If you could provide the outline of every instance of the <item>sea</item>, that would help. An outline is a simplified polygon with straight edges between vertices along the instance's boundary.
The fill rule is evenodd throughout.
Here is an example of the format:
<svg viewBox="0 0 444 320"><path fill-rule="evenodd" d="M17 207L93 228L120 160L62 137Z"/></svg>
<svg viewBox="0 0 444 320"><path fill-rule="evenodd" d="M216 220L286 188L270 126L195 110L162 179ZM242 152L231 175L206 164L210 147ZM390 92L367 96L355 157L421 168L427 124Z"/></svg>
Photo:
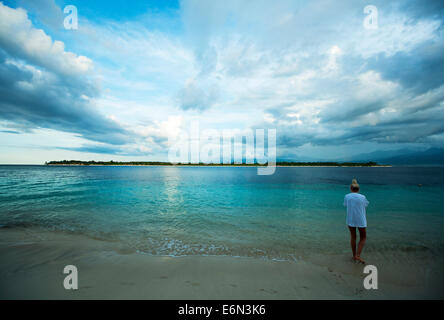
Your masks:
<svg viewBox="0 0 444 320"><path fill-rule="evenodd" d="M112 166L32 166L0 165L0 229L7 228L42 230L75 234L121 244L141 254L173 256L208 255L242 257L291 261L335 254L351 256L349 233L345 223L346 212L343 201L352 179L357 179L363 193L370 203L367 209L367 242L363 254L379 254L380 258L400 260L410 255L441 257L444 249L444 167L278 167L272 176L257 175L257 168L249 167Z"/></svg>

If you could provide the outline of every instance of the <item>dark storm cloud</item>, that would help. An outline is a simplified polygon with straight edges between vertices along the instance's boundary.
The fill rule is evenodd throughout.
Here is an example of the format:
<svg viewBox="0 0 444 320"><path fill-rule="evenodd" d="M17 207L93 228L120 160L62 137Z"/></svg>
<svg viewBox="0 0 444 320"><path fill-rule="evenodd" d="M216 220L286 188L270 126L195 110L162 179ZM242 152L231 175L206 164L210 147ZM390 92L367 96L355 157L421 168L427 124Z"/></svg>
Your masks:
<svg viewBox="0 0 444 320"><path fill-rule="evenodd" d="M73 77L69 78L60 76L55 73L51 73L36 69L7 54L4 50L0 48L0 119L6 120L10 123L15 123L18 128L25 128L29 130L36 128L46 128L75 133L87 139L112 144L124 144L130 141L128 132L117 124L101 115L94 110L87 97L98 96L97 89L86 81Z"/></svg>
<svg viewBox="0 0 444 320"><path fill-rule="evenodd" d="M381 100L365 102L350 99L337 104L326 110L321 115L321 123L334 123L349 122L358 118L371 112L379 111L381 109L385 106L385 102L381 99Z"/></svg>
<svg viewBox="0 0 444 320"><path fill-rule="evenodd" d="M300 123L294 122L295 118L291 116L295 109L281 104L266 111L276 119L274 123L263 123L256 127L277 128L277 141L278 145L285 148L292 147L298 147L308 143L319 146L340 145L363 142L390 143L426 143L432 141L434 136L444 133L444 87L435 88L422 95L408 97L408 90L399 87L392 95L372 98L356 99L353 95L353 88L344 87L344 98L331 104L319 113L319 123L313 123L301 116ZM381 112L385 108L396 108L396 112L392 114ZM403 100L399 100L399 93L407 95ZM374 121L365 119L373 115Z"/></svg>
<svg viewBox="0 0 444 320"><path fill-rule="evenodd" d="M368 62L368 69L376 70L381 73L382 77L387 80L399 82L404 88L413 90L417 94L423 93L441 86L444 84L444 41L430 41L409 52L399 52L392 56L388 57L383 54L371 58Z"/></svg>
<svg viewBox="0 0 444 320"><path fill-rule="evenodd" d="M0 132L4 133L15 134L20 134L20 132L11 130L1 130Z"/></svg>
<svg viewBox="0 0 444 320"><path fill-rule="evenodd" d="M444 1L440 0L419 0L421 1L413 0L406 1L401 1L398 3L400 11L408 13L410 17L417 19L432 18L438 19L442 19L444 15Z"/></svg>
<svg viewBox="0 0 444 320"><path fill-rule="evenodd" d="M117 123L99 113L93 103L100 95L100 91L92 77L93 62L89 58L66 51L63 42L54 40L43 31L34 27L25 10L19 8L15 9L4 5L0 2L0 119L6 127L15 131L28 132L38 128L52 129L76 134L86 139L114 145L122 145L132 141L131 134ZM44 7L56 8L55 4L51 1L45 1Z"/></svg>

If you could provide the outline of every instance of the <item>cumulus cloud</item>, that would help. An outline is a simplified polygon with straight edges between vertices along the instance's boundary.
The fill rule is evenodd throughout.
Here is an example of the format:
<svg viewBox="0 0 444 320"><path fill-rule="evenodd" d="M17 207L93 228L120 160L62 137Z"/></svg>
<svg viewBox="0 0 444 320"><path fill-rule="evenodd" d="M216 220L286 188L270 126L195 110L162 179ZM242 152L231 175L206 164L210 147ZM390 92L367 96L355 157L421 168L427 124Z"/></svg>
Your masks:
<svg viewBox="0 0 444 320"><path fill-rule="evenodd" d="M80 74L87 72L92 68L92 61L88 58L84 56L79 56L71 52L65 52L64 43L60 41L53 41L43 30L34 28L31 21L29 19L25 10L20 8L16 9L10 8L0 3L0 46L11 55L25 60L54 72L67 75Z"/></svg>
<svg viewBox="0 0 444 320"><path fill-rule="evenodd" d="M8 125L19 129L50 128L75 133L87 139L114 144L124 144L132 139L126 130L116 123L95 111L92 99L100 95L99 88L88 75L92 65L92 61L86 57L79 56L71 52L65 51L63 42L52 40L43 30L34 28L25 11L21 8L16 9L10 8L0 3L0 97L0 118L7 121Z"/></svg>

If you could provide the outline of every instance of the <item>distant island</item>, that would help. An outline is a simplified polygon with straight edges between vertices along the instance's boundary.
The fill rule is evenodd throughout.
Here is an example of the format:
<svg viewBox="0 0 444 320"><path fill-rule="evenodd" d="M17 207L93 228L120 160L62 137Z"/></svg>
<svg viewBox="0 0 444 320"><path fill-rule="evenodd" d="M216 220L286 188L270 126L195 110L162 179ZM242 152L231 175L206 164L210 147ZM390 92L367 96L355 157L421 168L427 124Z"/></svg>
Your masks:
<svg viewBox="0 0 444 320"><path fill-rule="evenodd" d="M179 163L175 164L168 162L160 162L150 161L146 162L134 161L127 162L105 161L90 161L68 160L64 160L60 161L50 161L45 163L45 165L66 166L201 166L205 167L210 166L243 166L247 167L250 166L254 167L259 166L267 166L269 163L261 164L257 163L249 164L244 163L240 164L233 163L227 164L222 163L218 164L194 163ZM275 166L289 166L320 167L386 167L389 165L380 165L377 163L372 161L363 163L359 162L296 162L278 161Z"/></svg>

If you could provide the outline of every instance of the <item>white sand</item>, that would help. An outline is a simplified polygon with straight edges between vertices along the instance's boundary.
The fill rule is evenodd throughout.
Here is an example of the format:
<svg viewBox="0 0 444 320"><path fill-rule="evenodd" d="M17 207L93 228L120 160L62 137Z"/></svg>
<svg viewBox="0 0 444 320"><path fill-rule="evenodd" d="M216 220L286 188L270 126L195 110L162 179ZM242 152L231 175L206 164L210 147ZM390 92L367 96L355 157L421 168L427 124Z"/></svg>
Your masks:
<svg viewBox="0 0 444 320"><path fill-rule="evenodd" d="M197 256L179 257L152 256L138 253L115 242L107 242L78 235L36 231L29 228L24 229L0 229L0 299L7 299L387 299L443 298L443 291L436 281L427 285L421 282L386 281L381 277L378 290L364 290L363 285L363 266L350 262L346 257L324 260L320 257L320 263L268 261L254 258L214 257ZM65 290L63 286L63 268L67 265L76 265L79 273L79 289L75 291Z"/></svg>

